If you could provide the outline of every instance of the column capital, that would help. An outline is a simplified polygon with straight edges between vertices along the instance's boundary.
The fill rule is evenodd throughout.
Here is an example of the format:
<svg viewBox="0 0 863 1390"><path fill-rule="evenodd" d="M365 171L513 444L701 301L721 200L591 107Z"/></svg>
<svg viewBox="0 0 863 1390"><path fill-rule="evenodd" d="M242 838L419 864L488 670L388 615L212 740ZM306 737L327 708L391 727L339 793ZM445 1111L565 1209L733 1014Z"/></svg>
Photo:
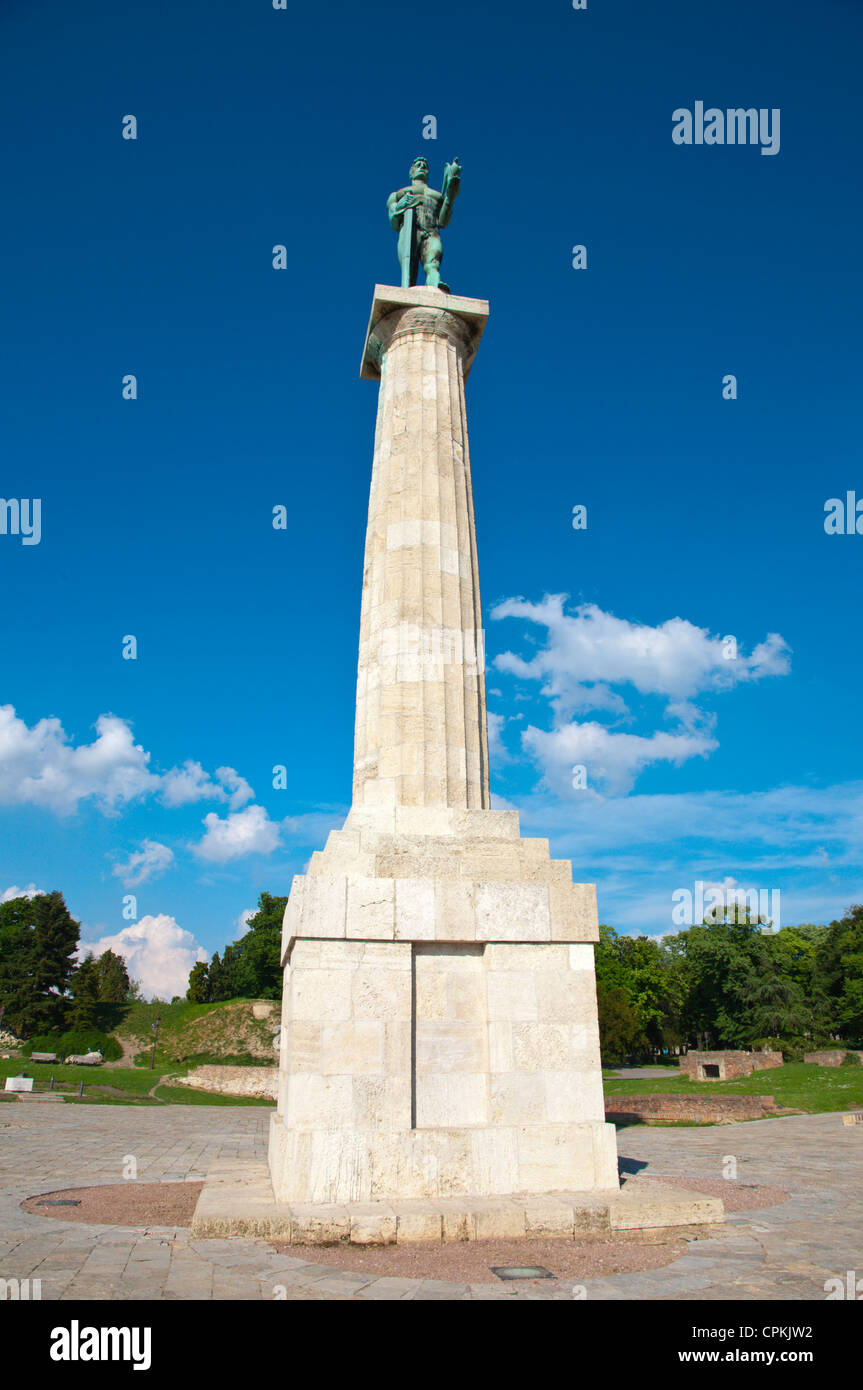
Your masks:
<svg viewBox="0 0 863 1390"><path fill-rule="evenodd" d="M428 331L452 337L462 348L463 379L466 379L474 359L489 311L488 301L454 295L431 287L421 286L406 288L382 285L375 285L372 308L364 345L360 375L362 379L380 380L381 362L391 340L398 332Z"/></svg>

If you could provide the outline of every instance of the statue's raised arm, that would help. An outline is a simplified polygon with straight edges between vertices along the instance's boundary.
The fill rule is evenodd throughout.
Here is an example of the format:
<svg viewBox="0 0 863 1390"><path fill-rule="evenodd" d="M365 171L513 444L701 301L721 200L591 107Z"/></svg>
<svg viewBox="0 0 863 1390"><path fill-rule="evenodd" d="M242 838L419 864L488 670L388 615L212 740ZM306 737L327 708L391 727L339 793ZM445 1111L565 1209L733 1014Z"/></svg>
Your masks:
<svg viewBox="0 0 863 1390"><path fill-rule="evenodd" d="M449 223L451 217L453 203L460 189L461 168L457 156L451 164L445 165L442 193L442 201L439 219L440 228L445 228Z"/></svg>

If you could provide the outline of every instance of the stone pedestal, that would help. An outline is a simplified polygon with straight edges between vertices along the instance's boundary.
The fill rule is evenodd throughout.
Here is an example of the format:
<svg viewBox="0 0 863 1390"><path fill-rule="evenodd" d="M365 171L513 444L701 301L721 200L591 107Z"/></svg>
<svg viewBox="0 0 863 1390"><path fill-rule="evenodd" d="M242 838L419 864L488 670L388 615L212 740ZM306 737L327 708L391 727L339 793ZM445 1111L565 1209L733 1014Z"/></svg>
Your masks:
<svg viewBox="0 0 863 1390"><path fill-rule="evenodd" d="M517 813L490 810L482 630L464 388L488 312L487 303L429 289L376 286L361 375L380 380L362 599L352 808L344 825L293 882L283 930L284 997L279 1106L272 1123L269 1162L277 1202L334 1204L618 1189L614 1128L604 1121L592 943L599 939L594 887L573 883L569 862L550 860L547 840L520 837Z"/></svg>

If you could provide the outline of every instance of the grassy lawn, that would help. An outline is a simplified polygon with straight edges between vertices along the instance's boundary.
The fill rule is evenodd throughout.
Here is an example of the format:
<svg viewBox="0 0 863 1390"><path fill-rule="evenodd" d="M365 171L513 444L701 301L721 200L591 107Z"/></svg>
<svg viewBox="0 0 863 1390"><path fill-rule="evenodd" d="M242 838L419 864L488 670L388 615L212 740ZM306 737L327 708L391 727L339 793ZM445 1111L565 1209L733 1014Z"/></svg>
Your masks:
<svg viewBox="0 0 863 1390"><path fill-rule="evenodd" d="M86 1085L83 1098L67 1096L66 1103L85 1104L139 1104L158 1105L160 1099L168 1104L201 1105L236 1105L263 1104L273 1106L274 1102L245 1097L231 1097L172 1085L159 1086L156 1099L149 1097L148 1092L159 1083L162 1076L185 1075L184 1067L159 1065L152 1071L142 1068L115 1068L38 1064L22 1059L0 1059L0 1082L5 1083L5 1077L25 1073L37 1082L47 1083L53 1073L56 1091L70 1091L83 1081ZM109 1087L122 1095L107 1094L96 1088ZM38 1085L39 1090L47 1089L45 1085ZM8 1095L0 1089L0 1095Z"/></svg>
<svg viewBox="0 0 863 1390"><path fill-rule="evenodd" d="M626 1080L603 1074L605 1096L673 1093L695 1095L720 1093L732 1095L765 1094L774 1096L777 1105L790 1107L809 1113L821 1113L863 1107L863 1067L843 1066L833 1068L801 1063L790 1063L778 1068L756 1072L749 1077L734 1081L693 1082L680 1075L642 1080Z"/></svg>

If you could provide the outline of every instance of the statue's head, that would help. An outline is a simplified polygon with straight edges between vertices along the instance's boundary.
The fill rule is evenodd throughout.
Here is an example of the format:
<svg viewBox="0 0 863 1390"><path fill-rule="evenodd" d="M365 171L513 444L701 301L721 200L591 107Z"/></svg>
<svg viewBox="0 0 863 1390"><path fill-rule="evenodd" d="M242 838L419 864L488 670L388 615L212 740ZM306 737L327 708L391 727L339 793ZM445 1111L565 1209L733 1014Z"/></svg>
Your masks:
<svg viewBox="0 0 863 1390"><path fill-rule="evenodd" d="M423 157L418 157L412 164L409 171L409 176L413 179L418 179L423 181L427 181L429 174L429 166L427 160Z"/></svg>

